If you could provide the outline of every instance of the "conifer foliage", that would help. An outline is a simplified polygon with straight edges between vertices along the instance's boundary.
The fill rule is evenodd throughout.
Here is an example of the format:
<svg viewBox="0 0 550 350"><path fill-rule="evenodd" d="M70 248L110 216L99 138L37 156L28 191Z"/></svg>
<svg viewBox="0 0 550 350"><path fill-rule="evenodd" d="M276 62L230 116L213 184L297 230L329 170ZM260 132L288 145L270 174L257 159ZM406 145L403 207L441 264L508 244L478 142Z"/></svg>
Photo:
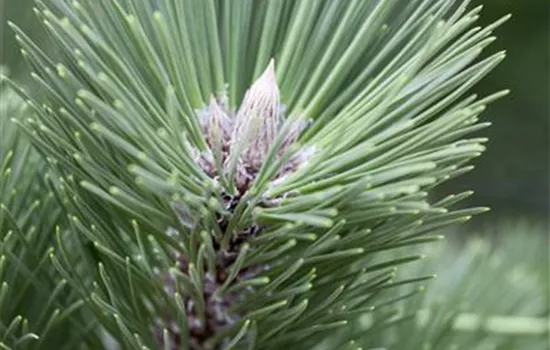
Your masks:
<svg viewBox="0 0 550 350"><path fill-rule="evenodd" d="M19 122L31 115L29 110L22 100L7 85L1 84L0 89L0 156L1 171L0 194L0 332L0 348L7 349L74 349L83 343L95 344L97 348L101 348L100 338L86 333L96 327L96 323L83 308L84 303L82 299L55 270L49 262L50 257L55 251L55 236L62 237L69 243L74 244L59 227L64 213L60 207L61 199L56 197L53 178L48 174L46 162L31 145L29 141L10 120ZM71 332L66 332L69 327Z"/></svg>
<svg viewBox="0 0 550 350"><path fill-rule="evenodd" d="M408 321L406 316L394 318L393 307L418 291L418 283L434 278L431 273L396 275L396 267L423 258L417 252L396 249L440 240L439 229L468 220L486 208L456 209L455 204L472 193L466 192L437 199L428 195L435 186L472 169L468 162L483 152L486 139L469 135L490 124L478 121L487 104L505 95L506 91L480 98L466 93L504 58L503 52L482 56L482 52L494 39L492 32L506 17L485 28L475 27L481 8L469 9L468 1L304 0L257 1L251 0L111 0L99 1L37 0L35 12L56 49L47 51L11 23L36 85L27 92L13 84L34 113L14 120L43 157L36 171L42 180L47 168L47 192L41 196L58 204L27 235L44 232L40 266L56 287L40 288L55 303L68 304L65 311L43 311L50 319L42 329L68 324L80 348L120 347L124 349L291 349L328 348L358 349L370 344L362 334L345 333L367 314L386 327ZM4 346L15 349L36 335L10 336L17 321ZM381 334L377 346L393 346L397 343L376 330L364 330L371 337ZM415 286L412 293L402 294L406 285ZM35 208L30 204L16 203L16 207ZM65 348L77 348L67 338Z"/></svg>

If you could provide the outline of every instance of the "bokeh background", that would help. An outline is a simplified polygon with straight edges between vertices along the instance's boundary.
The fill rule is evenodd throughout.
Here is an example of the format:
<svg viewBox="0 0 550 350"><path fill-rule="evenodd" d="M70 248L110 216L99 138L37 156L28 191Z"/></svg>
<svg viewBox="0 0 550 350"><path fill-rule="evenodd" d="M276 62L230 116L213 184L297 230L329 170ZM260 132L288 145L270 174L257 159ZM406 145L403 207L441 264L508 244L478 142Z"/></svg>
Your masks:
<svg viewBox="0 0 550 350"><path fill-rule="evenodd" d="M481 20L482 24L488 24L508 13L512 13L512 18L496 32L500 38L490 47L494 50L507 49L507 59L475 88L481 95L506 88L511 90L511 94L488 108L485 117L494 124L482 133L490 138L489 147L486 153L475 162L476 169L470 173L455 180L450 186L454 188L473 189L476 193L473 200L477 204L490 206L493 210L484 217L477 218L477 222L499 220L505 217L509 219L522 218L544 224L548 233L550 161L550 110L550 0L474 0L473 4L483 4L484 8Z"/></svg>
<svg viewBox="0 0 550 350"><path fill-rule="evenodd" d="M492 127L483 131L481 135L490 137L489 150L475 162L476 167L474 171L451 182L442 189L442 193L473 189L476 193L470 204L492 207L492 211L477 218L468 225L472 229L505 219L510 220L521 219L541 225L546 229L542 232L548 232L550 161L550 142L549 138L550 106L550 0L473 0L472 5L484 4L484 8L481 23L488 24L509 13L513 14L512 19L497 31L499 39L489 50L507 49L507 59L487 78L474 89L482 95L509 88L512 92L508 97L492 105L485 114L485 118L493 123ZM45 37L32 11L33 0L0 0L1 34L0 64L9 67L12 76L21 81L28 81L24 71L24 66L14 40L12 32L6 22L11 20L27 31L32 31L35 38Z"/></svg>

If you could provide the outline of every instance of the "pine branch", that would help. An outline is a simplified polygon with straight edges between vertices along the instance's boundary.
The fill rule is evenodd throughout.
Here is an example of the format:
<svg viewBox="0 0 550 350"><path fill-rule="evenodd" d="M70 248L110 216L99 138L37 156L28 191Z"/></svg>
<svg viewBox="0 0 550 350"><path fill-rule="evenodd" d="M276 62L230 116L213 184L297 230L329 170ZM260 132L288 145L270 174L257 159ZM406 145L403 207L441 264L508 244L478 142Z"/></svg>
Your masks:
<svg viewBox="0 0 550 350"><path fill-rule="evenodd" d="M54 253L55 235L64 236L57 225L62 222L62 212L57 203L53 190L54 182L48 173L45 162L31 146L28 140L16 127L14 122L20 122L30 115L25 103L10 89L3 82L0 86L1 109L0 114L1 146L0 159L2 179L0 189L0 231L1 237L0 254L0 344L3 349L45 349L49 348L70 349L87 344L97 347L100 342L99 337L94 338L93 333L87 334L97 326L83 310L84 303L68 285L68 281L57 274L50 263L50 258ZM68 328L73 330L67 335ZM71 238L63 237L70 242Z"/></svg>
<svg viewBox="0 0 550 350"><path fill-rule="evenodd" d="M507 17L484 29L473 27L481 8L467 11L468 2L436 1L174 1L113 0L97 2L37 1L36 14L61 52L61 57L49 57L23 32L11 24L43 98L20 90L36 114L18 123L39 151L50 160L49 169L59 181L53 188L69 218L61 227L74 241L58 238L53 264L105 331L111 334L123 348L277 349L287 345L302 348L324 341L394 290L432 278L430 274L396 279L393 267L417 260L419 256L400 256L379 264L382 252L441 239L429 234L487 209L454 209L450 206L469 194L452 195L434 203L427 197L431 188L472 169L466 163L484 152L486 139L465 136L489 125L478 121L487 104L505 95L506 91L479 99L465 94L505 57L502 52L480 59L482 50L493 40L492 32ZM392 314L381 315L381 324Z"/></svg>

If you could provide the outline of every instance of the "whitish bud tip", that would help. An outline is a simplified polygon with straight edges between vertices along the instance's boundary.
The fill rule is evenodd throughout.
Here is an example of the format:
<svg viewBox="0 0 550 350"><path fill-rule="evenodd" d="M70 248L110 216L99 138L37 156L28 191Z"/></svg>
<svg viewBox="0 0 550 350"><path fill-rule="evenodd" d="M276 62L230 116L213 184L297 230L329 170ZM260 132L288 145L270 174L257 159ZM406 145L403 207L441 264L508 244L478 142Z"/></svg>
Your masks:
<svg viewBox="0 0 550 350"><path fill-rule="evenodd" d="M254 83L251 87L251 89L259 89L263 90L267 92L277 91L278 90L277 86L275 70L275 63L274 59L271 59L266 69Z"/></svg>
<svg viewBox="0 0 550 350"><path fill-rule="evenodd" d="M270 72L274 77L275 73L275 62L274 58L271 58L269 62L267 67L266 72Z"/></svg>

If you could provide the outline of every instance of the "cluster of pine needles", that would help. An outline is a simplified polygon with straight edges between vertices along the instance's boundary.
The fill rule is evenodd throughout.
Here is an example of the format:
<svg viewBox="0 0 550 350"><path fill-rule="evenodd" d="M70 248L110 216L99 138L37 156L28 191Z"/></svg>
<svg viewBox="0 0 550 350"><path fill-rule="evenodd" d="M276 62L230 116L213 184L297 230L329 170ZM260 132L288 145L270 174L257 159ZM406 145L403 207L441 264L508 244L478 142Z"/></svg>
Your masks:
<svg viewBox="0 0 550 350"><path fill-rule="evenodd" d="M108 0L102 1L36 0L35 14L48 36L44 44L10 23L33 83L21 84L3 70L0 91L0 349L94 350L342 349L545 349L548 344L548 251L542 226L508 221L486 230L498 230L497 241L450 233L451 239L444 242L442 234L488 209L484 207L464 208L460 202L472 195L472 191L441 196L433 188L473 169L469 162L483 153L487 139L476 135L491 123L479 120L487 105L507 94L507 90L480 97L471 93L473 86L505 58L503 51L486 56L483 50L494 41L493 30L506 21L507 16L484 28L475 25L482 7L470 8L469 1L435 0L204 0Z"/></svg>

